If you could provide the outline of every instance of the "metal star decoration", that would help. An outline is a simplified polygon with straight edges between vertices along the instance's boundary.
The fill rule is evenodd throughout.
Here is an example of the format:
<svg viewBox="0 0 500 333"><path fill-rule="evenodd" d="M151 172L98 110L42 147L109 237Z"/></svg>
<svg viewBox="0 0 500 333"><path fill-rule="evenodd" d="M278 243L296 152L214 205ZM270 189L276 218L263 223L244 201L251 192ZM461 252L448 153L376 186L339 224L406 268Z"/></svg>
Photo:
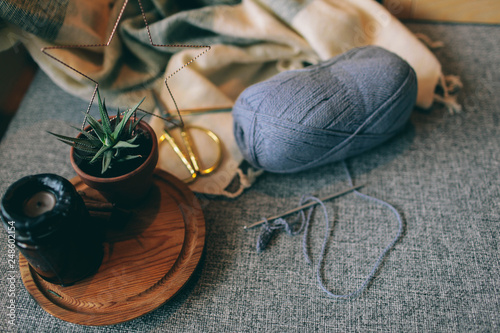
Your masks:
<svg viewBox="0 0 500 333"><path fill-rule="evenodd" d="M92 44L68 45L63 45L43 47L41 52L94 83L95 85L82 125L82 130L87 122L87 117L89 113L99 86L98 82L82 72L66 63L55 56L49 53L50 50L80 48L87 48L104 47L109 46L116 32L119 23L129 0L124 0L124 1L110 35L106 43ZM184 125L179 109L168 83L169 79L181 70L189 65L210 50L212 46L204 45L169 44L157 44L153 42L150 30L141 0L137 0L139 5L145 26L146 27L150 44L155 47L193 48L203 48L203 51L166 77L164 81L165 85L174 104L180 122L179 126L183 127ZM145 110L137 109L143 112L160 118L164 120L172 123L171 117L166 118Z"/></svg>

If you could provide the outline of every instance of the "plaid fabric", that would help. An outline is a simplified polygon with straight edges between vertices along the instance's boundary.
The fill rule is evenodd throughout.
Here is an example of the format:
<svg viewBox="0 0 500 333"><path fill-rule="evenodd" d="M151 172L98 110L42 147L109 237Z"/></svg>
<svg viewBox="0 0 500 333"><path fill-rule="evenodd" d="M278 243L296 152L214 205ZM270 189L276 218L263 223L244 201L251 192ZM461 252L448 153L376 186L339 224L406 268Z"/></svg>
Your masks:
<svg viewBox="0 0 500 333"><path fill-rule="evenodd" d="M232 103L244 88L282 71L299 65L301 61L315 62L333 57L355 47L372 44L380 45L401 56L413 66L419 76L419 103L426 108L430 105L440 71L439 63L425 47L381 6L372 0L341 1L323 0L312 1L232 0L195 1L141 0L151 29L152 41L157 44L212 45L212 51L171 80L176 89L175 96L180 108L203 107ZM78 48L50 51L54 56L97 81L109 104L129 104L153 90L160 92L165 78L201 52L199 48L194 50L184 47L152 47L137 0L130 0L124 12L115 37L110 45L85 52ZM103 0L85 1L54 0L38 1L17 1L0 1L0 18L10 23L13 30L9 38L17 37L23 42L42 69L61 87L70 93L89 100L93 87L92 82L40 52L41 48L46 46L99 44L108 41L124 2ZM173 104L164 93L166 105L172 108ZM191 91L194 85L197 94L185 93L186 87ZM238 80L238 85L224 85L231 80ZM146 101L145 107L153 105L151 98ZM192 75L184 74L188 70Z"/></svg>
<svg viewBox="0 0 500 333"><path fill-rule="evenodd" d="M0 1L0 18L22 29L39 37L49 40L54 40L57 36L59 31L63 24L69 0L52 0L36 1L15 0L11 1Z"/></svg>

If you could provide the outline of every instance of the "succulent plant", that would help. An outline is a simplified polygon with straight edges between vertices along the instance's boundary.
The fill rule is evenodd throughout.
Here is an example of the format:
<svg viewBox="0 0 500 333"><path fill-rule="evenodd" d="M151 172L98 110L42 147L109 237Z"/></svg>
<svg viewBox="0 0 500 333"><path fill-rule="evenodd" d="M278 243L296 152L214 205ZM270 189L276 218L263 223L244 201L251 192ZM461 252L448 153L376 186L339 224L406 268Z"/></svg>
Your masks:
<svg viewBox="0 0 500 333"><path fill-rule="evenodd" d="M128 124L131 117L143 101L144 98L135 106L126 111L121 118L119 109L115 118L110 119L105 103L101 99L99 91L97 92L99 112L101 117L101 123L89 114L87 116L88 123L93 130L87 131L83 131L75 127L82 135L79 137L70 137L50 132L49 133L55 136L61 141L75 148L75 154L92 164L100 161L102 164L101 174L103 174L114 165L121 162L131 160L142 156L133 151L140 147L136 142L141 133L134 130L142 118Z"/></svg>

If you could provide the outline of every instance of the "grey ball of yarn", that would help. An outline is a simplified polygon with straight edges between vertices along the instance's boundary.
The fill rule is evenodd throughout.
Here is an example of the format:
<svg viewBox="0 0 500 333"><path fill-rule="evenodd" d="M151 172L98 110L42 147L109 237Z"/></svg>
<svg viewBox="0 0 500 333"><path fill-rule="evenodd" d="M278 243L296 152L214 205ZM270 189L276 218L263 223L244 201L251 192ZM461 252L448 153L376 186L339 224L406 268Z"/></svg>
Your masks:
<svg viewBox="0 0 500 333"><path fill-rule="evenodd" d="M235 139L244 157L254 166L271 172L284 173L296 172L352 157L378 145L391 137L404 127L416 102L417 90L416 74L410 65L398 56L384 49L373 45L354 49L326 61L302 69L283 72L245 89L238 98L233 108L234 128Z"/></svg>

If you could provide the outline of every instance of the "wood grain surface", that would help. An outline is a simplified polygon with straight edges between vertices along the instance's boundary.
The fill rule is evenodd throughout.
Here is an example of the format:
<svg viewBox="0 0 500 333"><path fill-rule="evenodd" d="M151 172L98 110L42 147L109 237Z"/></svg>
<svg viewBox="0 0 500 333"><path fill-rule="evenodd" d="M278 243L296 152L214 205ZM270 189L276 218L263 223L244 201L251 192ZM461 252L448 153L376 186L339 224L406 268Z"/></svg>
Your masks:
<svg viewBox="0 0 500 333"><path fill-rule="evenodd" d="M156 170L153 188L145 200L136 206L128 209L122 225L115 225L111 228L107 228L103 245L104 253L103 261L97 273L71 286L65 287L49 283L38 276L30 267L25 259L20 255L20 266L23 283L29 292L45 311L63 320L84 325L107 325L131 320L155 309L167 301L180 290L192 274L199 262L204 247L205 231L205 223L202 211L197 198L181 181L165 172ZM75 186L85 197L104 202L105 200L100 194L86 186L77 177L71 180Z"/></svg>
<svg viewBox="0 0 500 333"><path fill-rule="evenodd" d="M413 19L422 20L473 23L500 24L500 1L496 0L476 0L474 1L466 0L386 0L382 3L392 14L401 19Z"/></svg>

